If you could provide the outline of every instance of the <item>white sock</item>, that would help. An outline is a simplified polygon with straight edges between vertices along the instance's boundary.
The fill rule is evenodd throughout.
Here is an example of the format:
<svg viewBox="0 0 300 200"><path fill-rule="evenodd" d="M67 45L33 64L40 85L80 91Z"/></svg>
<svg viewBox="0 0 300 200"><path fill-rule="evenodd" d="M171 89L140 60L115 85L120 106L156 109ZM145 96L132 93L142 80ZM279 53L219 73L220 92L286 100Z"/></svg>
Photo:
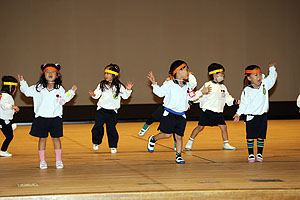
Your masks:
<svg viewBox="0 0 300 200"><path fill-rule="evenodd" d="M194 141L194 139L190 137L189 139L190 141Z"/></svg>

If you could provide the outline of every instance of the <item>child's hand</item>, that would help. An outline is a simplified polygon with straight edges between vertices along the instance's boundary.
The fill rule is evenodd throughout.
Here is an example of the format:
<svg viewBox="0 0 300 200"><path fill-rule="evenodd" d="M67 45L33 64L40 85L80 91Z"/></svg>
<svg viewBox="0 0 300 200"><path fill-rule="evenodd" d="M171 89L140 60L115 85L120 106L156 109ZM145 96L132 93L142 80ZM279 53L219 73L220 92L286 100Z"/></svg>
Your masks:
<svg viewBox="0 0 300 200"><path fill-rule="evenodd" d="M23 75L18 74L19 83L20 82L24 80Z"/></svg>
<svg viewBox="0 0 300 200"><path fill-rule="evenodd" d="M240 116L237 114L235 114L233 118L234 120L234 122L239 122Z"/></svg>
<svg viewBox="0 0 300 200"><path fill-rule="evenodd" d="M14 109L15 113L19 112L19 110L20 110L18 106L12 105L12 109Z"/></svg>
<svg viewBox="0 0 300 200"><path fill-rule="evenodd" d="M239 106L241 102L241 100L238 100L237 103Z"/></svg>
<svg viewBox="0 0 300 200"><path fill-rule="evenodd" d="M274 62L270 62L269 64L269 68L273 66L276 66L276 63Z"/></svg>
<svg viewBox="0 0 300 200"><path fill-rule="evenodd" d="M71 89L75 92L77 89L78 89L76 85L73 85Z"/></svg>
<svg viewBox="0 0 300 200"><path fill-rule="evenodd" d="M207 87L204 85L201 91L203 95L209 94L211 91L211 87L209 84Z"/></svg>
<svg viewBox="0 0 300 200"><path fill-rule="evenodd" d="M95 97L97 95L91 90L89 90L89 93L91 97Z"/></svg>
<svg viewBox="0 0 300 200"><path fill-rule="evenodd" d="M131 90L134 84L130 81L129 81L127 82L126 83L126 88L127 90Z"/></svg>
<svg viewBox="0 0 300 200"><path fill-rule="evenodd" d="M147 76L147 77L151 82L152 84L156 84L155 78L152 72L149 72Z"/></svg>

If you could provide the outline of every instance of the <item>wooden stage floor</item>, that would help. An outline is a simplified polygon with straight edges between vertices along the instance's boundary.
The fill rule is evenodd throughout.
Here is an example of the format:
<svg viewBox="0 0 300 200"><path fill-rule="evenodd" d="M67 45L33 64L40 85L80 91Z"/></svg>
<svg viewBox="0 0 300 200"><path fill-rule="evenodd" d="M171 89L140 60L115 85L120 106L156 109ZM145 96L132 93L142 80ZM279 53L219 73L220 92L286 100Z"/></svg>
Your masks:
<svg viewBox="0 0 300 200"><path fill-rule="evenodd" d="M264 163L247 163L247 148L245 138L245 127L243 122L235 123L227 121L231 145L238 147L238 151L222 151L222 141L220 132L217 127L208 127L196 138L192 151L182 153L187 164L181 165L175 164L175 156L172 139L158 141L153 154L147 151L147 140L149 135L156 134L158 123L154 123L143 138L136 137L143 123L119 123L117 127L120 135L118 154L110 154L106 135L98 152L92 151L91 132L92 124L72 124L64 125L64 136L62 140L64 169L55 169L55 156L51 139L47 140L46 160L48 164L48 170L39 170L39 164L37 146L37 139L29 135L30 126L18 126L14 133L15 137L8 150L14 156L9 158L0 157L0 200L7 199L140 199L275 199L300 199L300 120L269 120L269 127L264 152ZM184 146L192 130L198 122L188 122L184 139ZM5 138L0 134L0 142Z"/></svg>

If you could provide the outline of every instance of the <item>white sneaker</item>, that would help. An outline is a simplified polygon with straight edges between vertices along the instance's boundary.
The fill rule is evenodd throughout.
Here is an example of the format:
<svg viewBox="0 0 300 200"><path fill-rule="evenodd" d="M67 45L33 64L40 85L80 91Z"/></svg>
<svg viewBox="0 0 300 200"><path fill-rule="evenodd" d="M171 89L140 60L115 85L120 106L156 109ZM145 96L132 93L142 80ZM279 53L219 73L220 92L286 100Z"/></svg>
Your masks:
<svg viewBox="0 0 300 200"><path fill-rule="evenodd" d="M46 161L42 161L41 163L40 161L40 169L47 169L47 165Z"/></svg>
<svg viewBox="0 0 300 200"><path fill-rule="evenodd" d="M138 134L138 138L139 137L145 136L143 135L148 131L149 127L149 125L145 130L144 127L142 128Z"/></svg>
<svg viewBox="0 0 300 200"><path fill-rule="evenodd" d="M153 152L154 151L155 143L155 142L150 141L153 139L151 138L155 136L153 135L151 136L149 136L147 147L147 148L149 152Z"/></svg>
<svg viewBox="0 0 300 200"><path fill-rule="evenodd" d="M228 143L224 143L223 148L223 150L230 150L234 151L238 149L237 148L232 146Z"/></svg>
<svg viewBox="0 0 300 200"><path fill-rule="evenodd" d="M248 162L252 163L255 162L255 158L254 154L250 154L248 158Z"/></svg>
<svg viewBox="0 0 300 200"><path fill-rule="evenodd" d="M14 130L18 127L17 126L14 122L12 125L11 123L12 130Z"/></svg>
<svg viewBox="0 0 300 200"><path fill-rule="evenodd" d="M99 145L97 144L93 144L93 150L97 151L98 149L99 151Z"/></svg>
<svg viewBox="0 0 300 200"><path fill-rule="evenodd" d="M185 162L183 158L181 157L177 157L176 159L176 163L179 164L185 164Z"/></svg>
<svg viewBox="0 0 300 200"><path fill-rule="evenodd" d="M6 151L0 151L0 156L5 157L10 157L13 155L11 154Z"/></svg>
<svg viewBox="0 0 300 200"><path fill-rule="evenodd" d="M190 151L192 148L192 146L194 141L189 139L186 145L185 144L185 149L186 151Z"/></svg>
<svg viewBox="0 0 300 200"><path fill-rule="evenodd" d="M111 153L113 154L117 153L117 148L111 148Z"/></svg>
<svg viewBox="0 0 300 200"><path fill-rule="evenodd" d="M57 169L61 169L64 168L63 162L61 161L56 161L56 167Z"/></svg>

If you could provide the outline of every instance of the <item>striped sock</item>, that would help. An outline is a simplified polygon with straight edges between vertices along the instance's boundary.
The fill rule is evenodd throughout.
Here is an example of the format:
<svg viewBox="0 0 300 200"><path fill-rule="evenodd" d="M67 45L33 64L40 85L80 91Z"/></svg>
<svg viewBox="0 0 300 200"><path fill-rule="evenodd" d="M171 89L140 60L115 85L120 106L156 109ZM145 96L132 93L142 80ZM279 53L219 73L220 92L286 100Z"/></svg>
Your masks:
<svg viewBox="0 0 300 200"><path fill-rule="evenodd" d="M254 154L253 148L254 146L254 141L249 141L247 140L248 151L249 155L252 154Z"/></svg>
<svg viewBox="0 0 300 200"><path fill-rule="evenodd" d="M264 139L257 139L257 152L258 154L262 154L263 153L264 143Z"/></svg>

